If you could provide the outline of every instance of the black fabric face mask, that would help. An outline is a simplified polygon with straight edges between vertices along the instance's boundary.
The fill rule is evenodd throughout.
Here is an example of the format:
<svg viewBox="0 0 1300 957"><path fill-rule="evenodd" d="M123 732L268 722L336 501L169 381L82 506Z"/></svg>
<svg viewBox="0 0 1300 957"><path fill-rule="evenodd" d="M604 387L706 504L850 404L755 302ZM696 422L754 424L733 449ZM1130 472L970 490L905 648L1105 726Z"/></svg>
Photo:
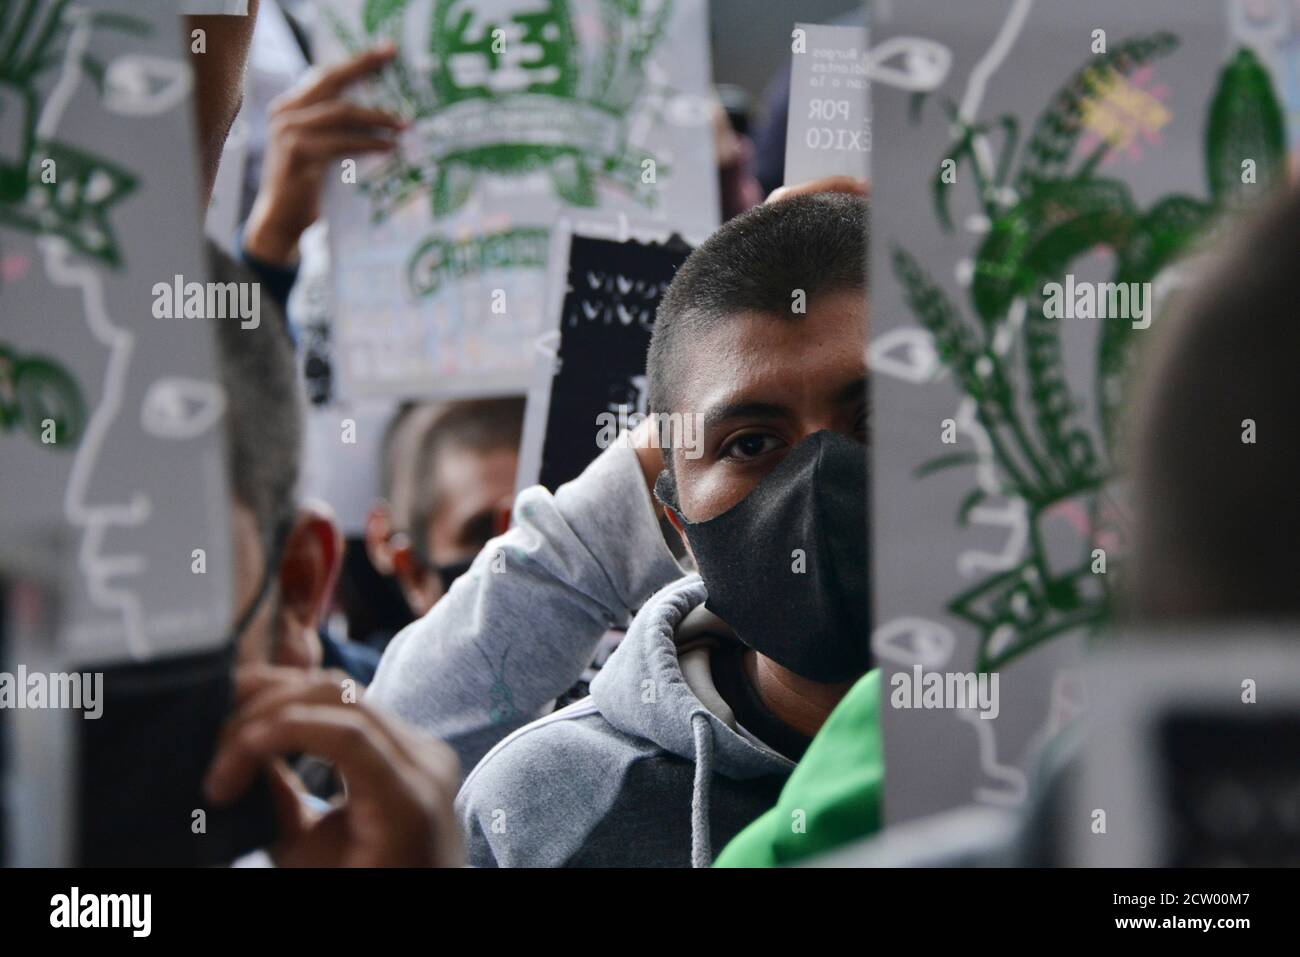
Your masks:
<svg viewBox="0 0 1300 957"><path fill-rule="evenodd" d="M268 548L266 565L256 593L220 646L200 653L86 669L103 672L102 717L91 721L75 720L78 786L75 860L79 867L202 866L225 864L253 849L270 846L274 839L275 812L269 784L262 774L239 800L225 807L210 807L200 788L215 751L221 729L236 706L233 680L238 644L272 590L292 528L291 519L278 524ZM204 831L194 832L194 810L204 809Z"/></svg>
<svg viewBox="0 0 1300 957"><path fill-rule="evenodd" d="M453 582L470 570L474 558L439 566L433 566L433 570L438 574L442 582L444 595L449 592Z"/></svg>
<svg viewBox="0 0 1300 957"><path fill-rule="evenodd" d="M725 621L745 644L802 677L828 683L852 680L870 668L867 549L866 452L862 444L840 433L822 430L801 441L739 504L711 519L691 524L677 509L672 477L664 471L656 484L656 497L680 519L708 593L707 607Z"/></svg>

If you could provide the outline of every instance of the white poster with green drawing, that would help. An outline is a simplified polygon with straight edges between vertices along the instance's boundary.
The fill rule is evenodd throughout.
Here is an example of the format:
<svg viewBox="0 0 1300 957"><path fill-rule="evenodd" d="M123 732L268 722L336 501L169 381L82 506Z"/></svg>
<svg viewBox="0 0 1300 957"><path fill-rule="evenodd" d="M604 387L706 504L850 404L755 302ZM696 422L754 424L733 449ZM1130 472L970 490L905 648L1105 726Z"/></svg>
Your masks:
<svg viewBox="0 0 1300 957"><path fill-rule="evenodd" d="M620 215L705 235L718 224L718 199L710 113L706 5L698 0L328 0L321 11L318 50L322 62L334 62L386 40L397 42L401 55L362 93L369 103L407 116L413 122L390 157L358 161L354 178L342 169L327 198L336 289L335 345L341 390L346 395L449 395L520 390L528 384L542 327L549 230L566 210L617 221Z"/></svg>
<svg viewBox="0 0 1300 957"><path fill-rule="evenodd" d="M195 181L190 69L175 7L167 0L0 0L0 565L21 567L23 542L53 543L63 548L61 655L80 664L203 651L226 639L231 618L229 516L221 420L226 399L215 376L211 319L157 319L154 284L206 280Z"/></svg>

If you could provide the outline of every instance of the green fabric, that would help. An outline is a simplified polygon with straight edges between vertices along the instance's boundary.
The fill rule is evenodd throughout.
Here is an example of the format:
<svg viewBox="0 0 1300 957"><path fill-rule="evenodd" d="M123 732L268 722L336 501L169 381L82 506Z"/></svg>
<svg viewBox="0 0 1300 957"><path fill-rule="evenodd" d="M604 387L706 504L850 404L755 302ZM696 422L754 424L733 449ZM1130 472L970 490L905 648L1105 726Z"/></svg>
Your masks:
<svg viewBox="0 0 1300 957"><path fill-rule="evenodd" d="M735 836L714 862L715 867L771 867L793 863L876 832L880 826L884 765L883 743L880 728L880 673L877 668L858 681L830 715L781 792L776 805Z"/></svg>

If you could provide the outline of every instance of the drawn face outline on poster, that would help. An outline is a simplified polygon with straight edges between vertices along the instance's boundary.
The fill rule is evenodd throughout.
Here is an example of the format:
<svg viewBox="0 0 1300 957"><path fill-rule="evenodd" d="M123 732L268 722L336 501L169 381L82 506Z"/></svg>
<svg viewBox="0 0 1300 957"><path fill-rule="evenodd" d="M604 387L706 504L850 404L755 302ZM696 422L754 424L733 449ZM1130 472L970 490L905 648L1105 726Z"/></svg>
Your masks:
<svg viewBox="0 0 1300 957"><path fill-rule="evenodd" d="M971 439L976 448L975 475L986 502L970 510L970 522L1005 529L1007 536L1001 554L977 549L966 549L956 558L960 573L967 576L983 569L995 572L1014 566L1028 540L1029 524L1024 502L1003 495L989 436L976 415L975 401L964 395L953 417L960 432ZM877 658L902 669L918 666L933 673L942 670L952 658L958 641L949 627L931 619L907 616L880 623L872 634L872 646ZM947 373L930 331L904 327L872 340L867 350L871 370L922 386ZM999 761L996 729L991 722L980 721L975 708L957 713L976 735L976 753L981 779L972 796L981 802L1004 806L1018 806L1027 792L1027 780L1022 770ZM972 71L962 101L960 116L970 125L979 108L987 82L1009 55L1034 0L1015 0L1007 18L987 52ZM975 162L990 170L993 155L983 133L971 138ZM951 52L935 41L918 40L943 50L938 60L951 63ZM1010 336L1003 335L995 347L1004 353L1010 348ZM912 89L883 77L875 78L884 85ZM981 223L968 220L965 227L978 235ZM946 77L946 70L931 89L937 88ZM1003 499L1001 505L988 504L994 497ZM1015 309L1016 318L1023 320L1023 309Z"/></svg>
<svg viewBox="0 0 1300 957"><path fill-rule="evenodd" d="M120 267L122 260L108 225L108 209L135 189L136 178L105 163L118 176L111 189L95 189L95 176L87 174L89 205L105 240L97 249L77 240L67 232L78 224L60 223L56 230L37 223L34 233L47 279L54 286L74 290L79 295L89 334L106 352L103 394L85 424L84 434L68 429L66 435L75 452L63 498L64 518L80 532L77 559L91 604L120 622L128 653L138 659L150 656L140 596L130 587L112 583L115 579L143 574L143 556L129 551L111 552L105 543L113 529L138 530L150 521L154 504L142 489L112 501L95 501L96 471L109 435L127 413L123 403L135 341L130 329L114 321L108 309L102 269ZM57 0L45 20L18 18L38 36L37 48L49 50L66 31L67 45L55 80L37 113L34 70L22 76L29 82L27 104L33 112L33 133L21 161L29 185L39 174L41 144L53 144L64 115L84 78L92 34L98 25L92 11L64 0ZM101 105L110 112L133 118L165 113L187 102L191 84L189 64L179 59L126 53L107 65ZM193 439L207 432L222 418L225 397L218 384L186 376L160 376L146 389L137 423L144 434L166 441ZM27 35L9 38L8 50L23 52ZM132 29L152 31L148 23L138 20Z"/></svg>

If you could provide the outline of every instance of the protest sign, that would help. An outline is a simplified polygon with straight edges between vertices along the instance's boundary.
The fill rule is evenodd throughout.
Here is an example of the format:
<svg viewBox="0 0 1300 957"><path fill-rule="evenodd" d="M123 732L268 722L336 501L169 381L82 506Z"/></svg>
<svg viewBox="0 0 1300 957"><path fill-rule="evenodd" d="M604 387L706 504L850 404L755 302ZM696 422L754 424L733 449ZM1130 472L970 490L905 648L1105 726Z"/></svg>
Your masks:
<svg viewBox="0 0 1300 957"><path fill-rule="evenodd" d="M705 6L688 0L656 0L631 6L610 0L405 0L387 3L330 0L323 7L317 45L322 63L336 62L388 39L398 44L400 56L364 94L366 101L412 120L393 156L343 165L326 198L336 285L335 355L341 395L453 396L521 391L527 386L542 325L551 226L568 210L614 220L621 214L707 234L718 222L718 196L712 130Z"/></svg>
<svg viewBox="0 0 1300 957"><path fill-rule="evenodd" d="M799 24L793 30L790 94L786 136L785 184L795 184L838 174L864 180L868 176L871 142L868 31L866 27Z"/></svg>
<svg viewBox="0 0 1300 957"><path fill-rule="evenodd" d="M1012 806L1025 798L1034 757L1087 703L1074 665L1086 642L1103 634L1129 545L1129 508L1117 462L1123 445L1132 370L1166 301L1194 273L1184 263L1224 214L1263 195L1285 175L1284 123L1267 74L1256 56L1228 40L1222 4L1213 0L1073 5L994 0L960 5L926 1L879 6L872 27L876 47L943 49L951 68L929 93L873 75L872 377L873 387L873 647L882 667L888 819L896 822L973 801Z"/></svg>
<svg viewBox="0 0 1300 957"><path fill-rule="evenodd" d="M676 270L690 252L689 246L677 236L661 243L575 234L569 238L558 324L543 353L552 376L529 395L531 421L526 422L525 452L520 465L531 473L523 484L539 483L552 490L575 477L625 429L633 429L647 414L646 358L657 307ZM530 437L544 435L540 450L540 469Z"/></svg>
<svg viewBox="0 0 1300 957"><path fill-rule="evenodd" d="M215 378L213 322L237 320L156 318L156 284L170 291L206 279L194 178L190 72L173 7L124 1L73 2L34 3L33 15L5 19L0 34L0 315L0 554L35 536L55 536L66 544L60 651L79 663L147 658L215 647L227 636L231 606L229 523L221 422L226 399Z"/></svg>

